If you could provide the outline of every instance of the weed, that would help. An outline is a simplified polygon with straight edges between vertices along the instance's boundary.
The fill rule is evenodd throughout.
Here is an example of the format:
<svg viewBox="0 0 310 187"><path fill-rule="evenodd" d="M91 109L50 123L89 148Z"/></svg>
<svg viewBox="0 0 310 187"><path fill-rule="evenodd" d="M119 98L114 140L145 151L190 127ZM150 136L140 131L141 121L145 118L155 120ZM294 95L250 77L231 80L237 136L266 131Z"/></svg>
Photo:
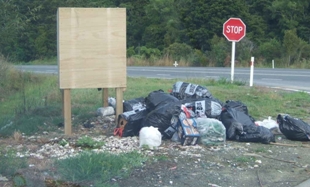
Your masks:
<svg viewBox="0 0 310 187"><path fill-rule="evenodd" d="M254 152L259 153L259 152L264 153L268 152L266 151L268 150L264 147L259 147L255 149Z"/></svg>
<svg viewBox="0 0 310 187"><path fill-rule="evenodd" d="M170 158L166 155L161 154L154 156L154 160L159 161L164 161L169 159Z"/></svg>
<svg viewBox="0 0 310 187"><path fill-rule="evenodd" d="M14 140L18 142L20 142L22 139L22 135L19 131L15 131L13 135Z"/></svg>
<svg viewBox="0 0 310 187"><path fill-rule="evenodd" d="M102 152L102 153L87 152L83 152L77 156L69 158L62 160L56 160L55 164L57 171L63 179L67 181L78 182L93 182L96 184L104 184L108 181L113 177L121 178L127 176L130 172L132 168L143 165L141 164L147 160L146 157L136 152L127 153L116 155L109 153Z"/></svg>
<svg viewBox="0 0 310 187"><path fill-rule="evenodd" d="M93 149L99 148L103 146L104 144L104 142L101 142L93 140L91 137L87 136L82 136L84 137L79 138L76 143L76 146L84 148Z"/></svg>
<svg viewBox="0 0 310 187"><path fill-rule="evenodd" d="M251 157L243 156L238 156L240 157L236 157L235 160L236 162L243 163L247 163L252 161L253 159Z"/></svg>
<svg viewBox="0 0 310 187"><path fill-rule="evenodd" d="M67 146L65 145L70 144L64 139L62 139L62 140L58 142L61 146Z"/></svg>

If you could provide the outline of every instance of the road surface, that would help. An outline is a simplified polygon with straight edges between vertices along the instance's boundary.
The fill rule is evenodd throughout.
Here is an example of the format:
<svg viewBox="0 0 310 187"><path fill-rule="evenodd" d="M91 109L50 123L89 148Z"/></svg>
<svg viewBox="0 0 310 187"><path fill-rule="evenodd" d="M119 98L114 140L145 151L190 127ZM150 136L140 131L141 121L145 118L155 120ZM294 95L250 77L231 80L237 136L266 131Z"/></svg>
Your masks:
<svg viewBox="0 0 310 187"><path fill-rule="evenodd" d="M226 78L227 80L231 80L231 68L215 67L145 67L127 66L127 76L132 77L162 78L169 79L177 79L196 78L215 79ZM257 85L282 89L298 91L304 91L310 93L310 69L303 69L265 68L254 68L253 85ZM18 69L25 71L29 71L39 73L58 74L58 66L54 65L25 65L23 66L14 66ZM242 81L249 85L250 75L250 68L234 68L234 81Z"/></svg>

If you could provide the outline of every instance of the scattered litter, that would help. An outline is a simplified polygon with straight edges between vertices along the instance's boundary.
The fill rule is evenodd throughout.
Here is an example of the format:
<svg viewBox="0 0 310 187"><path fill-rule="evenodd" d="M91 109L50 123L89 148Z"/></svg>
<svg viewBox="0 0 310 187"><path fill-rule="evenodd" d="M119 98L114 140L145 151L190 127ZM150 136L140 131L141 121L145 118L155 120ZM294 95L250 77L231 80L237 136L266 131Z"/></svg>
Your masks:
<svg viewBox="0 0 310 187"><path fill-rule="evenodd" d="M101 107L97 109L97 115L100 116L105 116L114 115L115 113L115 111L113 107L109 106L107 107Z"/></svg>
<svg viewBox="0 0 310 187"><path fill-rule="evenodd" d="M161 145L161 134L158 130L158 129L152 126L148 127L144 127L140 130L139 137L139 143L140 147L144 146L145 145L152 149L152 148L157 147Z"/></svg>
<svg viewBox="0 0 310 187"><path fill-rule="evenodd" d="M261 164L263 162L260 160L255 160L255 163L257 163Z"/></svg>
<svg viewBox="0 0 310 187"><path fill-rule="evenodd" d="M281 131L288 139L292 140L305 141L309 141L310 139L310 125L300 119L289 116L291 115L286 114L282 115L283 114L279 114L277 118L277 122L279 123L279 127Z"/></svg>
<svg viewBox="0 0 310 187"><path fill-rule="evenodd" d="M0 175L0 181L1 181L5 182L9 180L5 177Z"/></svg>
<svg viewBox="0 0 310 187"><path fill-rule="evenodd" d="M222 122L216 119L208 118L198 118L196 119L197 123L197 130L198 130L200 134L200 138L199 142L206 146L215 145L224 145L226 141L226 129Z"/></svg>

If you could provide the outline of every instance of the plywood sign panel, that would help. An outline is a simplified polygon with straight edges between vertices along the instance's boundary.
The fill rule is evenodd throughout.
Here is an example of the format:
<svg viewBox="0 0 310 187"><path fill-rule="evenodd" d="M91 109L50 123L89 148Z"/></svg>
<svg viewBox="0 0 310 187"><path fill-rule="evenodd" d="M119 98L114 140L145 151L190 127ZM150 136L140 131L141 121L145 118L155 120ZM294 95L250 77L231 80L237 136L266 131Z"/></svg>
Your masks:
<svg viewBox="0 0 310 187"><path fill-rule="evenodd" d="M126 9L122 8L59 8L57 13L58 49L59 83L60 89L81 88L109 88L126 87Z"/></svg>

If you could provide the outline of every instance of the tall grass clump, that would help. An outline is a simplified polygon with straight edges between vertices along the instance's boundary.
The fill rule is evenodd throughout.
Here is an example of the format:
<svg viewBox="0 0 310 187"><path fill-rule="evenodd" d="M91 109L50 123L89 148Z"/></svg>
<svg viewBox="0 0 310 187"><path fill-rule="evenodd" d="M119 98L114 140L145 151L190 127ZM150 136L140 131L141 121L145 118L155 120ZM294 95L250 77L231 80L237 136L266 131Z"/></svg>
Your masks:
<svg viewBox="0 0 310 187"><path fill-rule="evenodd" d="M27 159L24 157L17 157L16 155L16 151L13 149L9 149L2 147L0 147L0 161L1 165L0 170L0 174L4 175L5 176L11 176L15 174L19 169L26 168L27 166Z"/></svg>
<svg viewBox="0 0 310 187"><path fill-rule="evenodd" d="M40 130L44 130L45 128L49 128L52 126L45 125L51 122L61 121L61 95L57 89L57 79L55 76L51 76L19 71L14 68L3 60L1 60L0 63L0 112L1 113L0 120L0 135L5 136L11 136L16 130L28 134L32 134ZM48 123L45 123L48 118Z"/></svg>
<svg viewBox="0 0 310 187"><path fill-rule="evenodd" d="M60 176L62 180L69 181L77 183L94 184L99 187L107 183L112 178L122 178L127 176L134 167L140 166L147 161L147 157L140 154L136 152L125 153L116 155L109 153L103 152L99 153L89 152L83 152L77 156L68 158L62 160L58 160L55 162L56 174Z"/></svg>

